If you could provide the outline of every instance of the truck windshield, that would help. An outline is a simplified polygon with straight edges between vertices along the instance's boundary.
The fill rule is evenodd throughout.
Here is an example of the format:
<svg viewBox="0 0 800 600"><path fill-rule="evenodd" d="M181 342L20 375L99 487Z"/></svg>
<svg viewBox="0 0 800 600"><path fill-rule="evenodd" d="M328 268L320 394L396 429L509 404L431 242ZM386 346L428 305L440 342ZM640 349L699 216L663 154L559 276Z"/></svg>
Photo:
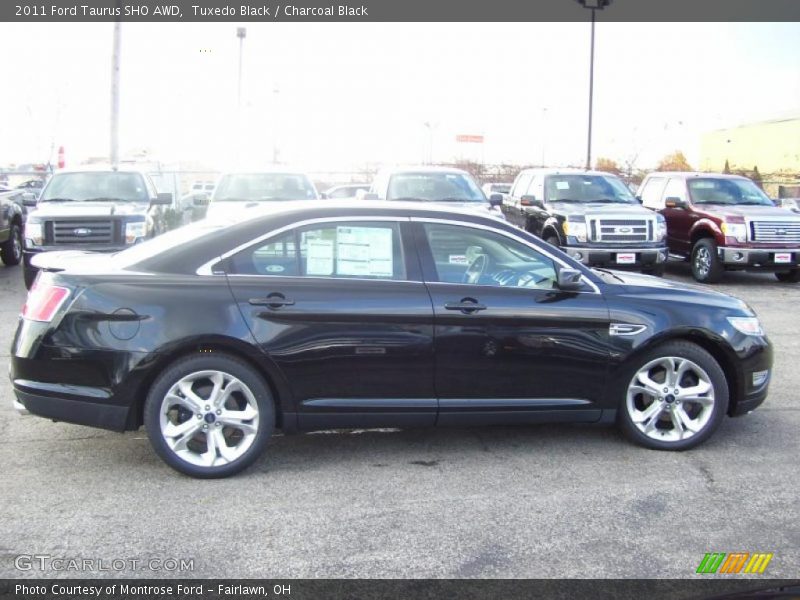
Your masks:
<svg viewBox="0 0 800 600"><path fill-rule="evenodd" d="M213 202L236 201L284 201L293 200L316 199L317 195L315 188L306 176L300 174L284 173L243 173L241 174L228 174L223 176L216 189L213 198Z"/></svg>
<svg viewBox="0 0 800 600"><path fill-rule="evenodd" d="M41 195L40 202L57 201L110 201L133 202L149 202L149 195L143 178L139 173L131 172L95 172L55 173Z"/></svg>
<svg viewBox="0 0 800 600"><path fill-rule="evenodd" d="M545 178L545 199L550 202L595 202L632 204L637 202L633 195L623 182L614 176L579 174L563 174L558 175L550 175Z"/></svg>
<svg viewBox="0 0 800 600"><path fill-rule="evenodd" d="M393 175L390 180L387 195L387 200L411 200L435 202L479 202L483 203L487 201L483 193L472 178L460 173L444 172L408 172Z"/></svg>
<svg viewBox="0 0 800 600"><path fill-rule="evenodd" d="M702 178L688 180L688 187L693 204L745 205L758 205L773 206L773 202L767 197L765 193L749 180L743 179Z"/></svg>

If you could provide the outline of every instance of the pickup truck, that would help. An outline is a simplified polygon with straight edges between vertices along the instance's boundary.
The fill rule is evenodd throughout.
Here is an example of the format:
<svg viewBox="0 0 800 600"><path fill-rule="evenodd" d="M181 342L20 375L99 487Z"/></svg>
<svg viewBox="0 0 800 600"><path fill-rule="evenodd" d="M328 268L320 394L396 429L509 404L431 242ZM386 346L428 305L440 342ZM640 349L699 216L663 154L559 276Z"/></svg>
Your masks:
<svg viewBox="0 0 800 600"><path fill-rule="evenodd" d="M663 215L667 224L667 240L669 253L690 261L693 278L700 282L711 283L720 281L727 270L756 270L773 272L780 282L800 282L800 215L777 205L748 178L736 175L688 172L661 172L648 175L641 184L638 195L644 206Z"/></svg>
<svg viewBox="0 0 800 600"><path fill-rule="evenodd" d="M57 171L48 181L33 209L29 211L24 230L24 280L28 290L33 285L38 269L30 263L34 256L44 251L73 250L114 252L163 232L169 228L167 210L172 203L172 193L159 193L148 175L140 170L107 168Z"/></svg>
<svg viewBox="0 0 800 600"><path fill-rule="evenodd" d="M522 170L513 183L510 193L504 196L502 209L508 221L558 247L575 259L589 266L631 269L658 276L663 275L668 257L665 241L666 227L664 218L642 207L624 183L614 175L604 172L573 169L540 169Z"/></svg>

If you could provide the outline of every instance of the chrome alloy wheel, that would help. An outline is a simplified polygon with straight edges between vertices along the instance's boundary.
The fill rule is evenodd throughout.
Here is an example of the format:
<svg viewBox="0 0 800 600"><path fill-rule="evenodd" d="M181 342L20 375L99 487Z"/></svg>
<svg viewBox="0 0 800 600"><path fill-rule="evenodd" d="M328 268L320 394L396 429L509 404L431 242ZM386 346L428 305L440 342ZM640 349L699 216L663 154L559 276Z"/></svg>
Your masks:
<svg viewBox="0 0 800 600"><path fill-rule="evenodd" d="M705 277L709 274L712 264L712 257L708 248L704 247L699 247L696 252L694 259L694 264L695 270L700 276Z"/></svg>
<svg viewBox="0 0 800 600"><path fill-rule="evenodd" d="M626 407L632 422L641 432L652 439L667 442L687 439L702 431L712 416L715 401L714 388L708 373L693 361L679 357L662 357L646 363L632 378L627 391Z"/></svg>
<svg viewBox="0 0 800 600"><path fill-rule="evenodd" d="M188 374L174 384L162 400L160 411L160 431L167 445L176 456L193 465L212 467L228 464L240 458L255 441L259 425L259 410L254 394L242 381L227 373L216 370L204 370Z"/></svg>

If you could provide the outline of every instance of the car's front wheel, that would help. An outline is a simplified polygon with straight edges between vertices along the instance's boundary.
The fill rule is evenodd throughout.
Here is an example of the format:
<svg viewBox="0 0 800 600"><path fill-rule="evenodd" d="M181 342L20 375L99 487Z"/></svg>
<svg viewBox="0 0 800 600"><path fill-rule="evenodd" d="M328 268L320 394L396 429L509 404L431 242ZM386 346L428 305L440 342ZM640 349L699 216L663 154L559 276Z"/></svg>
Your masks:
<svg viewBox="0 0 800 600"><path fill-rule="evenodd" d="M776 272L775 275L778 281L785 283L795 283L800 282L800 268L796 268L786 272Z"/></svg>
<svg viewBox="0 0 800 600"><path fill-rule="evenodd" d="M617 419L623 431L632 441L649 448L665 450L683 450L695 447L710 437L720 424L726 414L729 400L729 388L722 368L706 350L692 343L677 341L663 344L640 357L624 377L625 387Z"/></svg>
<svg viewBox="0 0 800 600"><path fill-rule="evenodd" d="M239 472L254 462L262 452L273 430L275 409L271 392L259 373L239 359L223 354L210 353L209 355L196 355L178 361L164 371L156 380L150 390L145 404L144 421L150 441L158 455L171 467L190 476L202 478L225 477Z"/></svg>
<svg viewBox="0 0 800 600"><path fill-rule="evenodd" d="M702 283L715 283L720 281L724 274L724 267L717 254L717 245L714 240L707 238L702 238L696 242L693 248L691 258L691 266L692 274L695 280Z"/></svg>

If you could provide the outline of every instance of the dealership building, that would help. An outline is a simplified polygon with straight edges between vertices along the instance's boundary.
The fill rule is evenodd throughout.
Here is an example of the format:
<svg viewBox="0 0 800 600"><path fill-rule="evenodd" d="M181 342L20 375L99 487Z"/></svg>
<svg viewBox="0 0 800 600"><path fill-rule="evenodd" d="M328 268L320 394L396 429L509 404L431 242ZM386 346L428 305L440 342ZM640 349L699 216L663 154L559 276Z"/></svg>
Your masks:
<svg viewBox="0 0 800 600"><path fill-rule="evenodd" d="M705 171L722 171L727 161L731 170L753 170L755 166L761 174L778 174L800 176L800 115L790 117L760 122L707 132L702 136L701 147L700 168Z"/></svg>

